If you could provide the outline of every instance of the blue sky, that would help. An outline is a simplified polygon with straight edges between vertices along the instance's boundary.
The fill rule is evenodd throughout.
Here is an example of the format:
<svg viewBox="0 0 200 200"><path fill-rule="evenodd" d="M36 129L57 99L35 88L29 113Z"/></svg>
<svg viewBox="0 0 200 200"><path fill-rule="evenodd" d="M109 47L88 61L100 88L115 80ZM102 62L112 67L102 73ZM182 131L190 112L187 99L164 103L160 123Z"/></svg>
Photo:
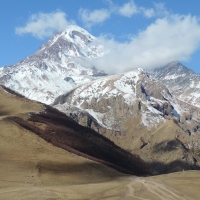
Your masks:
<svg viewBox="0 0 200 200"><path fill-rule="evenodd" d="M195 0L191 1L187 0L166 0L168 1L150 0L100 0L96 1L92 0L86 0L82 1L78 0L50 0L0 0L0 44L0 53L1 57L0 62L0 66L7 66L15 63L23 59L27 56L33 53L45 42L50 38L57 29L63 30L68 25L75 24L84 28L99 39L105 46L106 49L110 49L110 53L108 53L104 60L100 60L95 63L99 68L106 69L108 64L110 68L110 72L117 72L129 70L135 67L141 67L146 69L163 65L171 61L176 60L180 61L188 67L194 70L195 72L200 73L200 64L199 60L200 56L200 0Z"/></svg>

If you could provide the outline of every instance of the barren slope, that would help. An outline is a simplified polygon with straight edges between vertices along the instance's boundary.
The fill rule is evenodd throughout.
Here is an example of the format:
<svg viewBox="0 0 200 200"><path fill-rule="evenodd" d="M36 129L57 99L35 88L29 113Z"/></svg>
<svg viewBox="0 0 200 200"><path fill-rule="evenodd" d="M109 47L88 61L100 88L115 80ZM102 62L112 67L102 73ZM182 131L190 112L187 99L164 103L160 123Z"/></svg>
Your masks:
<svg viewBox="0 0 200 200"><path fill-rule="evenodd" d="M9 199L18 200L44 199L61 200L67 199L72 200L95 199L131 199L136 200L140 199L153 200L166 200L170 199L179 200L198 200L200 197L199 187L200 181L200 173L193 171L182 172L173 174L143 178L131 176L125 176L105 166L67 152L48 143L34 134L21 128L15 124L8 122L0 121L1 128L0 141L0 155L1 159L0 168L0 199L5 200Z"/></svg>
<svg viewBox="0 0 200 200"><path fill-rule="evenodd" d="M4 109L3 112L7 114L1 117L7 121L16 123L25 129L30 131L34 133L48 142L56 146L64 149L68 151L104 164L111 167L123 172L133 174L142 175L146 175L151 173L144 162L139 158L129 153L117 146L112 142L98 133L88 128L81 126L71 119L64 114L48 106L42 106L42 104L28 100L23 97L8 94L5 90L1 89L2 99L5 95L5 99L1 102ZM16 100L12 102L12 98L16 98ZM7 101L6 96L11 99ZM26 105L28 105L29 110L26 107ZM24 105L26 109L23 109ZM34 108L31 110L32 106ZM6 103L4 106L5 101Z"/></svg>

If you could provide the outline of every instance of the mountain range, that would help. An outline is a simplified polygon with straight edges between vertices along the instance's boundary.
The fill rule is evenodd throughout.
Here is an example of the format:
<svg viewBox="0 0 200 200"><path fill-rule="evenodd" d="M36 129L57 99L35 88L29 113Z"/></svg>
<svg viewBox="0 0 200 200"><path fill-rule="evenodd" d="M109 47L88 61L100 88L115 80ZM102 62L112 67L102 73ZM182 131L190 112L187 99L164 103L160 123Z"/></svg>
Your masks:
<svg viewBox="0 0 200 200"><path fill-rule="evenodd" d="M143 176L188 170L200 170L200 76L177 61L171 62L164 66L146 71L140 68L133 69L128 72L107 75L105 71L97 70L91 60L104 56L107 51L89 32L77 26L67 26L65 31L56 33L49 41L40 47L36 53L13 65L0 68L0 79L1 107L0 126L6 131L6 125L14 127L9 131L10 137L14 137L13 133L22 131L24 139L24 133L30 133L48 144L74 154L86 160L90 158L99 168L103 163L105 172L108 167L113 169L113 173L122 173ZM39 171L52 169L44 160L40 161L38 157L35 165ZM8 145L9 137L2 132L3 141ZM3 148L2 152L9 154L7 150ZM71 160L71 155L67 155ZM13 145L18 149L20 147Z"/></svg>
<svg viewBox="0 0 200 200"><path fill-rule="evenodd" d="M95 37L85 30L75 25L72 25L67 27L65 31L61 32L57 31L52 38L39 48L36 53L11 66L7 66L0 68L0 84L4 85L14 90L28 98L48 104L52 104L58 96L70 91L78 86L96 79L102 76L108 75L103 71L96 69L90 60L96 58L103 57L107 50L97 41ZM199 94L200 86L199 84L200 76L178 62L172 62L163 67L153 69L148 72L151 76L160 81L170 89L171 94L175 95L180 101L184 102L196 107L200 107L200 99Z"/></svg>

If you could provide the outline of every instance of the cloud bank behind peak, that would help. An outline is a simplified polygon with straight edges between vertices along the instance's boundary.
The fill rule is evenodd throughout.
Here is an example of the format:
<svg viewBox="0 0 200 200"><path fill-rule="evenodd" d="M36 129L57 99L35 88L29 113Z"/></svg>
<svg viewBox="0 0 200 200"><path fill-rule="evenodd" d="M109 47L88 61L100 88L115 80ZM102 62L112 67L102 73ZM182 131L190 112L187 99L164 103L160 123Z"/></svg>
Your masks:
<svg viewBox="0 0 200 200"><path fill-rule="evenodd" d="M15 28L15 33L19 35L30 34L35 37L39 39L44 39L44 38L52 36L54 32L58 30L62 31L65 30L66 27L71 24L75 24L75 22L73 21L69 21L65 18L68 16L64 12L57 10L56 12L48 13L41 13L33 14L30 16L28 21L25 26Z"/></svg>
<svg viewBox="0 0 200 200"><path fill-rule="evenodd" d="M161 66L171 61L177 60L180 61L188 61L193 53L199 48L200 44L200 21L197 17L189 15L173 15L166 17L157 19L154 23L150 24L146 29L142 31L137 35L132 37L129 42L122 43L116 42L113 38L109 39L105 36L100 36L97 41L102 44L107 52L103 57L93 60L93 64L99 69L106 71L108 73L124 72L138 67L146 69L149 69Z"/></svg>

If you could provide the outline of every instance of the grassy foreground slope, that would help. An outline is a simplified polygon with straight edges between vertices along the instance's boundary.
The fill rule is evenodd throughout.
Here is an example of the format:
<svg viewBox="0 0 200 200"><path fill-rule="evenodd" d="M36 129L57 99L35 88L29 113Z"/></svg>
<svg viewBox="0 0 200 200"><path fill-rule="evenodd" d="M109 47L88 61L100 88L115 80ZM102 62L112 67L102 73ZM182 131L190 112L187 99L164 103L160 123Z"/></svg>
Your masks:
<svg viewBox="0 0 200 200"><path fill-rule="evenodd" d="M66 199L72 200L93 199L123 199L127 200L132 199L159 199L163 200L176 199L191 200L196 199L200 199L200 193L199 189L200 181L200 171L195 171L180 172L172 174L149 177L140 177L125 175L104 165L71 153L57 147L46 141L34 133L20 126L14 122L7 119L8 116L16 116L26 121L30 116L30 112L41 112L45 107L41 104L34 102L6 93L4 90L0 89L0 102L1 108L0 131L0 200L9 199L35 199L47 199L51 200ZM46 127L43 123L35 122L42 130Z"/></svg>
<svg viewBox="0 0 200 200"><path fill-rule="evenodd" d="M138 199L137 196L141 199L186 199L184 200L200 199L200 193L199 189L200 181L200 171L188 171L165 175L150 177L139 177L124 175L114 170L103 165L73 154L54 146L32 133L11 122L0 120L1 131L0 138L0 156L1 160L0 165L0 199L87 199Z"/></svg>
<svg viewBox="0 0 200 200"><path fill-rule="evenodd" d="M141 178L133 176L124 175L114 170L103 165L81 157L70 153L62 149L56 147L45 141L36 135L23 129L15 124L1 120L0 124L1 128L0 141L0 156L1 160L0 165L0 199L27 199L47 199L51 200L55 199L80 199L136 199L159 199L163 200L174 199L185 199L189 200L196 199L200 199L200 193L199 189L200 181L200 173L197 171L180 172L172 174Z"/></svg>

